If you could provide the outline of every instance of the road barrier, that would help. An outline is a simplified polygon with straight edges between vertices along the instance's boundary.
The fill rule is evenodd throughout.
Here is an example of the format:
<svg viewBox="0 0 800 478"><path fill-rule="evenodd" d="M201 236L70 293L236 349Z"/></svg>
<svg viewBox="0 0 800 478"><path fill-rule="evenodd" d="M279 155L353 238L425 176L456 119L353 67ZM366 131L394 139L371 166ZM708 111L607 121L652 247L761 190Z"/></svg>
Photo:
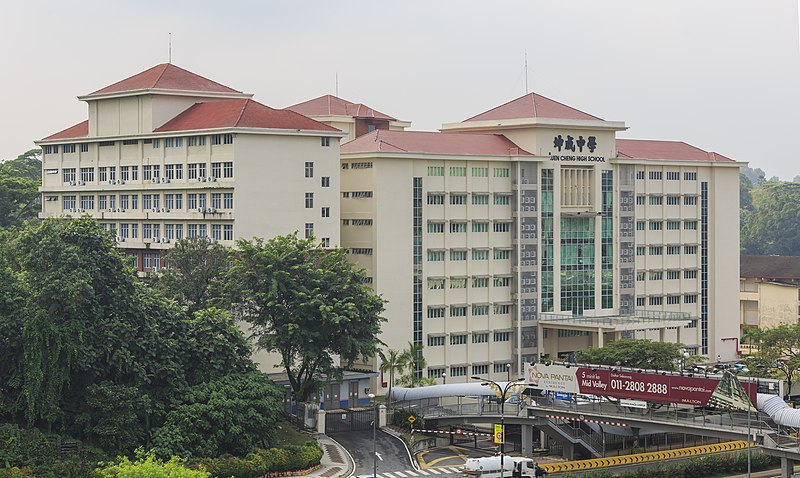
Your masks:
<svg viewBox="0 0 800 478"><path fill-rule="evenodd" d="M693 447L638 454L566 462L542 464L538 465L549 473L555 473L586 470L607 467L620 466L643 463L678 458L689 457L744 449L748 446L746 441L732 441L723 443Z"/></svg>

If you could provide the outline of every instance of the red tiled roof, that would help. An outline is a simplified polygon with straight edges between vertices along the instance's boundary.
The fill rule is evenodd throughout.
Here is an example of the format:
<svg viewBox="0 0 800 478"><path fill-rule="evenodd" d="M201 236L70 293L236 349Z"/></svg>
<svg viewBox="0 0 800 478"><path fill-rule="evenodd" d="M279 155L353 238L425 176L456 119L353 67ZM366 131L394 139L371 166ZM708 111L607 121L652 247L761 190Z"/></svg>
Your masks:
<svg viewBox="0 0 800 478"><path fill-rule="evenodd" d="M88 137L88 119L82 122L56 133L42 139L41 141L45 141L54 140L64 139L83 138Z"/></svg>
<svg viewBox="0 0 800 478"><path fill-rule="evenodd" d="M684 142L676 141L648 140L616 139L617 157L669 160L692 161L733 162L735 161L718 153L705 151Z"/></svg>
<svg viewBox="0 0 800 478"><path fill-rule="evenodd" d="M531 93L467 119L463 122L475 121L513 119L532 118L549 118L583 120L602 120L602 119L566 105L535 93Z"/></svg>
<svg viewBox="0 0 800 478"><path fill-rule="evenodd" d="M286 108L304 115L311 116L336 115L337 116L348 116L356 118L371 118L395 121L396 119L363 104L350 102L332 95L325 95L320 97L290 106Z"/></svg>
<svg viewBox="0 0 800 478"><path fill-rule="evenodd" d="M155 132L182 131L217 128L228 128L232 127L249 128L287 129L324 131L339 131L339 130L292 111L274 109L250 99L230 99L232 100L216 101L195 104L154 131Z"/></svg>
<svg viewBox="0 0 800 478"><path fill-rule="evenodd" d="M380 152L399 152L445 154L482 155L531 155L503 135L489 134L450 133L430 132L377 130L346 143L341 146L341 153Z"/></svg>
<svg viewBox="0 0 800 478"><path fill-rule="evenodd" d="M89 94L93 95L147 89L159 89L227 93L241 93L241 92L228 87L171 64L167 63L154 66L149 69Z"/></svg>

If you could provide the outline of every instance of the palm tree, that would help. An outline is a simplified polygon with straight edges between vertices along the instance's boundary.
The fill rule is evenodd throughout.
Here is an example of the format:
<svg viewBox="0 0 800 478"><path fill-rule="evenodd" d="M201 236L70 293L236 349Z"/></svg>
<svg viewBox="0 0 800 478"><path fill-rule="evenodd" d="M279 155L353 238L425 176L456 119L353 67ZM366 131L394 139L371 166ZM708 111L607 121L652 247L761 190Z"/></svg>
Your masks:
<svg viewBox="0 0 800 478"><path fill-rule="evenodd" d="M389 376L389 384L387 404L391 405L392 396L391 396L395 372L401 373L406 366L406 364L401 360L402 356L402 352L395 350L389 348L386 354L382 349L378 349L378 353L381 361L379 369L384 374L388 372Z"/></svg>
<svg viewBox="0 0 800 478"><path fill-rule="evenodd" d="M421 376L421 370L426 367L427 363L422 353L423 345L421 344L413 344L409 342L408 348L403 351L400 356L400 360L408 370L408 374L405 378L410 386L414 387L422 383Z"/></svg>

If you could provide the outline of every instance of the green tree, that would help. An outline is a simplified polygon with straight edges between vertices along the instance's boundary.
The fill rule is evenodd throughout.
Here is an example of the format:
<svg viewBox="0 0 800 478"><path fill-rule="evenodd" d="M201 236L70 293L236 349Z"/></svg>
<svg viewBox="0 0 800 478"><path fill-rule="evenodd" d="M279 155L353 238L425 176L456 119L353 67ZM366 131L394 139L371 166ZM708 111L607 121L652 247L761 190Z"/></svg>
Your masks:
<svg viewBox="0 0 800 478"><path fill-rule="evenodd" d="M163 274L157 281L156 287L162 291L166 296L173 298L188 307L190 313L206 308L208 304L208 296L213 284L221 278L229 263L229 249L205 237L179 239L167 253L165 258L168 266Z"/></svg>
<svg viewBox="0 0 800 478"><path fill-rule="evenodd" d="M428 365L423 354L423 344L413 344L409 342L408 347L400 354L399 361L404 367L405 372L398 381L398 383L412 387L423 385L431 385L435 381L422 376L421 371Z"/></svg>
<svg viewBox="0 0 800 478"><path fill-rule="evenodd" d="M800 324L792 324L763 329L757 334L751 334L750 338L756 341L758 352L748 357L748 363L751 375L759 376L767 378L776 378L787 381L786 397L791 393L792 385L797 379L800 362Z"/></svg>
<svg viewBox="0 0 800 478"><path fill-rule="evenodd" d="M376 356L384 301L363 284L366 273L349 262L344 249L326 249L314 244L313 239L300 239L295 235L279 236L269 240L238 241L232 268L226 272L226 290L230 301L241 305L242 318L250 323L259 348L279 354L296 399L305 403L321 386L321 376L330 378L341 375L340 366L349 367L356 360ZM334 356L339 356L340 364L335 363Z"/></svg>
<svg viewBox="0 0 800 478"><path fill-rule="evenodd" d="M36 218L40 208L40 194L37 189L41 184L41 150L33 149L19 156L15 159L0 163L0 227L5 228L21 225L25 221Z"/></svg>
<svg viewBox="0 0 800 478"><path fill-rule="evenodd" d="M115 463L107 463L97 470L101 478L210 478L210 473L200 470L193 470L187 467L181 458L173 457L165 462L157 458L153 452L146 452L142 449L137 449L136 458L133 462L127 457L122 457Z"/></svg>
<svg viewBox="0 0 800 478"><path fill-rule="evenodd" d="M655 342L648 340L639 340L623 339L610 342L601 348L592 347L577 352L576 357L577 362L604 365L621 365L627 367L647 369L674 370L680 359L680 351L683 345L675 343Z"/></svg>
<svg viewBox="0 0 800 478"><path fill-rule="evenodd" d="M395 373L400 373L405 369L405 364L402 358L402 352L393 349L389 349L385 352L380 348L378 352L380 360L379 371L385 374L388 373L389 377L389 388L388 386L389 403L391 403L391 395L394 382Z"/></svg>
<svg viewBox="0 0 800 478"><path fill-rule="evenodd" d="M752 191L753 201L753 211L747 214L745 221L742 225L741 243L744 253L754 255L800 255L800 184L796 183L768 182L761 187Z"/></svg>
<svg viewBox="0 0 800 478"><path fill-rule="evenodd" d="M275 425L281 413L282 391L260 372L253 371L245 374L231 374L214 381L202 383L185 391L183 403L168 414L165 424L155 432L153 447L160 456L203 457L214 457L226 454L243 456L259 448L269 448L276 443Z"/></svg>

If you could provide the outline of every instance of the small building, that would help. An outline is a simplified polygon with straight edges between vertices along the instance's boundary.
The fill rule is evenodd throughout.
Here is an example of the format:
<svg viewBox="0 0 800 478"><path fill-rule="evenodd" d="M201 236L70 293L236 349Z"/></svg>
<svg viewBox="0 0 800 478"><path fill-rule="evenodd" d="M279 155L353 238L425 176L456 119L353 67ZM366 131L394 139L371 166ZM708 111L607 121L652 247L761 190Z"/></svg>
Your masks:
<svg viewBox="0 0 800 478"><path fill-rule="evenodd" d="M742 330L749 327L767 328L785 324L797 324L800 320L800 256L752 256L742 255L740 259L740 323Z"/></svg>

